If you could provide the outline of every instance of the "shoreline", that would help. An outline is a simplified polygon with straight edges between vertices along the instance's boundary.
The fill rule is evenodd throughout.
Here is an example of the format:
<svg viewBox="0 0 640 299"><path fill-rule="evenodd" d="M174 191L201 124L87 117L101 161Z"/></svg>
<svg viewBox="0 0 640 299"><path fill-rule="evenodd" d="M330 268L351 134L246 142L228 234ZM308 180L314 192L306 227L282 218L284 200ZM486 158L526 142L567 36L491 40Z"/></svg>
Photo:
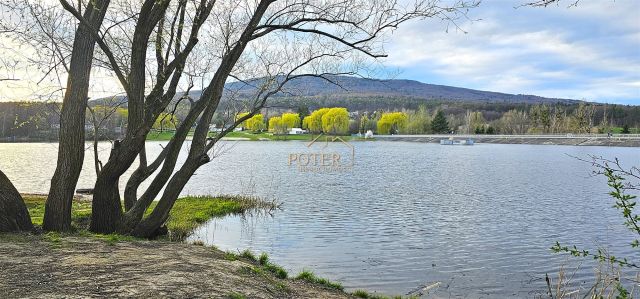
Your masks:
<svg viewBox="0 0 640 299"><path fill-rule="evenodd" d="M596 135L592 136L544 135L375 135L370 139L354 136L342 136L346 142L357 141L396 141L407 142L440 143L440 140L452 138L456 140L471 138L477 143L498 144L517 144L540 145L592 146L625 147L640 147L640 134L632 134L628 135L617 135L610 138ZM299 135L290 139L264 138L234 137L224 137L220 140L228 141L275 142L300 141L310 141L313 139L311 135ZM4 141L0 140L0 144L39 143L58 143L58 140L34 140ZM152 138L145 141L150 142L154 142L169 141L166 139L156 139ZM103 140L102 142L108 142L108 140Z"/></svg>
<svg viewBox="0 0 640 299"><path fill-rule="evenodd" d="M37 235L2 233L0 237L0 266L3 270L0 274L0 296L7 298L23 297L54 298L104 297L121 298L175 297L191 298L213 297L218 298L354 298L350 294L335 288L298 277L286 278L273 273L268 266L251 259L246 253L223 252L215 248L179 242L139 240L120 240L107 236L102 239L90 236L49 233Z"/></svg>
<svg viewBox="0 0 640 299"><path fill-rule="evenodd" d="M42 215L45 198L43 194L22 193L36 230L29 233L0 233L0 268L5 269L0 274L0 297L82 297L86 296L124 298L172 297L258 298L356 298L389 298L361 290L352 293L345 291L343 285L319 277L307 270L293 275L280 266L271 262L265 252L259 256L247 250L240 252L223 251L212 245L207 247L201 242L185 242L185 238L198 226L212 218L241 213L254 209L276 208L275 203L263 202L239 197L187 197L179 199L170 214L187 215L186 219L167 222L171 235L152 240L116 234L105 235L92 233L85 230L91 210L91 201L75 197L71 221L75 231L69 233L41 232ZM201 219L192 215L196 210L207 214L207 219ZM228 203L238 201L238 205L230 208ZM172 239L171 234L180 236ZM177 229L179 233L171 232Z"/></svg>
<svg viewBox="0 0 640 299"><path fill-rule="evenodd" d="M621 138L617 137L608 138L604 137L573 137L551 136L535 136L497 135L492 136L472 135L404 135L392 136L394 135L382 136L375 136L376 140L413 142L432 143L440 143L440 140L447 139L451 137L455 140L460 140L469 138L473 139L475 143L500 144L518 144L541 145L556 145L579 146L598 146L621 147L640 147L640 137L625 137Z"/></svg>

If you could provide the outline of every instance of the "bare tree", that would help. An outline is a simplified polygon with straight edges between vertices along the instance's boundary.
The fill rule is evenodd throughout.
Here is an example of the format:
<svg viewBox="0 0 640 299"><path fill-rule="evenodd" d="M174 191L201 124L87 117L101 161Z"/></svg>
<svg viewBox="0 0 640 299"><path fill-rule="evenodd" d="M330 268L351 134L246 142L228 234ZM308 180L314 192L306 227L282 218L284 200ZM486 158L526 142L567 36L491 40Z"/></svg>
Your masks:
<svg viewBox="0 0 640 299"><path fill-rule="evenodd" d="M57 170L53 180L45 220L46 229L63 230L69 229L71 200L83 158L86 97L91 65L106 69L117 79L128 102L128 121L126 134L122 140L114 142L108 161L100 168L94 189L91 225L91 231L106 233L115 231L149 237L166 221L169 212L189 178L202 166L214 158L212 151L221 138L242 122L256 114L272 96L286 91L286 83L301 77L316 76L338 85L335 75L357 75L370 68L378 58L386 56L383 45L386 35L403 23L413 19L436 18L451 22L478 4L475 0L461 0L445 3L439 0L418 0L412 3L401 3L390 0L342 0L317 2L308 0L217 1L213 0L147 0L138 2L98 0L74 4L61 0L66 16L73 16L78 24L72 47L66 46L54 26L44 26L42 41L49 39L55 44L50 52L62 68L66 68L68 56L68 79L62 116L61 144ZM181 98L189 100L189 112L159 156L147 162L145 140L153 125L181 92ZM210 136L209 127L214 114L230 107L220 107L221 98L237 96L246 115L236 120L215 136ZM198 100L189 98L189 91L193 86L185 66L204 62L205 68L199 76L203 90ZM120 178L135 162L137 157L140 162L125 191L126 210L122 209L118 187ZM177 158L193 125L195 130L186 161L178 169ZM225 90L225 83L229 80L243 82L247 85L239 90ZM137 197L139 185L157 172L155 177L141 195ZM159 201L149 217L143 218L144 212L158 196ZM93 55L94 44L101 50Z"/></svg>
<svg viewBox="0 0 640 299"><path fill-rule="evenodd" d="M92 35L93 29L101 25L110 1L106 0L95 0L87 3L83 16L87 23L80 22L75 35L68 73L68 81L61 112L61 117L57 166L51 181L51 185L47 199L43 226L44 230L65 231L71 229L71 204L84 159L85 127L85 109L87 105L90 74L93 63L93 54L96 41Z"/></svg>
<svg viewBox="0 0 640 299"><path fill-rule="evenodd" d="M62 85L61 71L67 76L61 113L57 167L52 179L42 227L46 230L65 231L71 229L71 203L84 158L84 143L85 109L88 95L90 75L93 65L96 39L91 35L92 29L101 26L110 2L110 0L78 1L76 9L87 22L76 25L69 16L64 14L58 5L44 1L27 1L3 0L1 6L8 9L0 25L0 29L13 41L26 46L26 52L36 52L31 55L23 55L44 74L43 78L53 76ZM71 39L73 44L69 45Z"/></svg>
<svg viewBox="0 0 640 299"><path fill-rule="evenodd" d="M537 1L528 2L522 5L526 6L541 7L546 7L552 4L558 4L563 1L561 0L535 0ZM569 5L568 4L569 7L573 6L577 6L580 1L581 0L572 0L568 1Z"/></svg>
<svg viewBox="0 0 640 299"><path fill-rule="evenodd" d="M94 157L94 168L97 176L99 175L103 164L99 157L99 150L98 146L99 142L102 138L109 138L109 134L103 134L104 126L121 107L122 105L126 103L126 100L116 96L111 96L113 97L103 100L101 104L93 107L91 105L87 105L87 110L90 115L90 122L93 133L93 144L92 142Z"/></svg>

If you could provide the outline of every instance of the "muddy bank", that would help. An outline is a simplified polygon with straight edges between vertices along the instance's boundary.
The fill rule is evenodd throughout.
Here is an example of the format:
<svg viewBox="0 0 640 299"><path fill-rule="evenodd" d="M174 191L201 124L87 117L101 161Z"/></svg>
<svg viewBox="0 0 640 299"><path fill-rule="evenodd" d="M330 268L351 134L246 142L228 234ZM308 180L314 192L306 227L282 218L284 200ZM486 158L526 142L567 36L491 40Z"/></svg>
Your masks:
<svg viewBox="0 0 640 299"><path fill-rule="evenodd" d="M108 242L90 237L48 238L44 236L29 236L9 234L0 234L0 298L70 298L87 297L166 298L228 298L232 296L251 298L353 298L348 294L319 285L292 279L279 279L268 272L260 271L258 265L247 260L229 260L224 252L208 247L189 244L158 241L130 241Z"/></svg>
<svg viewBox="0 0 640 299"><path fill-rule="evenodd" d="M474 141L478 143L511 144L526 144L549 145L563 145L586 146L607 146L630 147L640 147L640 138L633 139L619 138L578 138L574 137L570 138L562 138L554 137L550 138L540 137L524 137L520 138L516 137L473 137ZM407 135L403 136L376 136L376 140L393 141L423 142L430 143L439 143L441 139L447 139L446 137L438 136L414 136ZM454 139L465 139L462 137L454 137Z"/></svg>

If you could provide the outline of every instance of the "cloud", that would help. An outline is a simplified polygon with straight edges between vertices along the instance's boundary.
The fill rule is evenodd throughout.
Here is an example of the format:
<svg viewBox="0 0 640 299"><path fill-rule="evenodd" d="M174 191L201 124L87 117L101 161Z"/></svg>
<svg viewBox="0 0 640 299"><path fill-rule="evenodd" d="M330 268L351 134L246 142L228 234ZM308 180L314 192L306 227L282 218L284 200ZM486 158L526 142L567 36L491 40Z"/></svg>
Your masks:
<svg viewBox="0 0 640 299"><path fill-rule="evenodd" d="M459 24L467 33L455 30L445 32L443 24L435 22L413 22L395 32L388 48L390 55L385 61L386 65L398 68L418 80L438 84L454 84L458 86L513 93L535 94L550 97L583 98L588 100L640 104L640 17L640 1L581 1L578 7L568 8L562 6L543 8L520 7L514 10L512 1L484 1L479 8L470 12L470 19L480 19Z"/></svg>

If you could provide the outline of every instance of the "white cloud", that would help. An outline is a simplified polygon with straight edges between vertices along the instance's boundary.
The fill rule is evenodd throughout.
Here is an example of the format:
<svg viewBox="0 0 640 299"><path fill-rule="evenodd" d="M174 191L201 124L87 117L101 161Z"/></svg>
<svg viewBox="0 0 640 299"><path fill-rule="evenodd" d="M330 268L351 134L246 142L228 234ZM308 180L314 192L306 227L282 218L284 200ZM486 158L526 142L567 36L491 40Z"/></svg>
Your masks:
<svg viewBox="0 0 640 299"><path fill-rule="evenodd" d="M469 34L456 31L448 33L432 22L413 22L395 32L389 48L390 56L384 63L424 78L412 78L432 83L455 82L459 86L514 93L528 93L554 97L583 98L592 100L629 99L640 100L640 91L636 83L640 80L640 2L618 1L611 3L604 1L581 2L578 8L555 7L547 8L526 8L512 9L512 2L494 1L487 5L483 3L479 9L471 12L471 18L481 18L481 21L467 22L461 25Z"/></svg>

